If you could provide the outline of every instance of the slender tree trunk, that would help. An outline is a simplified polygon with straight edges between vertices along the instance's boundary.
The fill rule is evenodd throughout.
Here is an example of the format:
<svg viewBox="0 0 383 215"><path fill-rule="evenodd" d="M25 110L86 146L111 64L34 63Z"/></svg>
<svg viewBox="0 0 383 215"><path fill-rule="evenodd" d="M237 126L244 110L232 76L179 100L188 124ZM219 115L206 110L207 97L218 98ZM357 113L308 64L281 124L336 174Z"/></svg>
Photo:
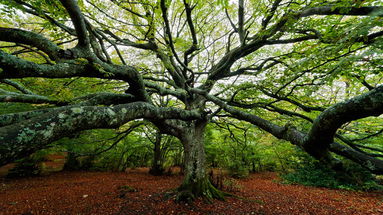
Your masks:
<svg viewBox="0 0 383 215"><path fill-rule="evenodd" d="M193 122L192 125L185 128L182 136L181 140L184 146L185 158L185 173L184 180L182 184L179 188L180 192L177 199L180 201L191 201L197 197L201 197L209 199L224 199L223 193L214 187L211 183L205 169L205 163L204 136L204 132L206 125L206 121Z"/></svg>
<svg viewBox="0 0 383 215"><path fill-rule="evenodd" d="M162 151L161 149L162 135L159 130L158 132L157 130L156 138L154 146L154 153L153 162L150 170L149 173L153 175L163 175L164 171L162 159Z"/></svg>

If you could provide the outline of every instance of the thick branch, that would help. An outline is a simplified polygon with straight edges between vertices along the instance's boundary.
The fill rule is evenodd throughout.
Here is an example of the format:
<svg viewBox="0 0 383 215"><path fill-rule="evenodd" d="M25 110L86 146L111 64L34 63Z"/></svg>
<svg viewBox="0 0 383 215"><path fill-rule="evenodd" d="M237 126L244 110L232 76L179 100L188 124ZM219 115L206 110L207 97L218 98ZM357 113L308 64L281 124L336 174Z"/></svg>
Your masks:
<svg viewBox="0 0 383 215"><path fill-rule="evenodd" d="M100 31L98 31L103 38L107 40L110 40L102 33L105 33L109 35L117 41L121 43L122 45L129 46L141 49L148 50L156 50L157 48L156 44L154 43L136 43L128 39L124 38L124 39L119 37L110 31L111 30L106 29L100 33ZM112 42L111 40L110 42Z"/></svg>
<svg viewBox="0 0 383 215"><path fill-rule="evenodd" d="M371 116L378 116L383 113L383 86L379 86L373 90L361 95L340 103L338 103L328 108L324 111L315 119L312 127L305 140L305 147L307 151L317 157L321 157L324 152L325 154L329 146L333 141L336 131L344 124L351 121Z"/></svg>
<svg viewBox="0 0 383 215"><path fill-rule="evenodd" d="M205 91L197 89L191 89L191 91L202 95L206 98L222 108L229 113L236 117L235 118L249 122L270 133L279 139L283 139L291 142L295 145L302 146L303 142L304 134L294 129L290 129L274 124L269 121L255 115L244 112L230 106L220 99L216 97L206 93Z"/></svg>
<svg viewBox="0 0 383 215"><path fill-rule="evenodd" d="M79 105L111 105L124 104L132 102L137 100L134 95L128 94L120 94L105 92L99 92L101 93L97 93L91 94L77 98L73 99L75 101L80 101Z"/></svg>
<svg viewBox="0 0 383 215"><path fill-rule="evenodd" d="M0 41L12 42L21 44L30 45L30 46L35 47L47 54L52 60L56 60L59 56L59 52L60 48L49 40L41 35L36 33L22 30L18 29L8 28L4 28L0 27Z"/></svg>
<svg viewBox="0 0 383 215"><path fill-rule="evenodd" d="M69 107L63 110L50 112L19 123L0 128L0 166L12 161L23 157L39 149L45 148L54 141L78 131L99 128L116 128L132 120L141 118L150 119L174 119L191 120L201 118L201 114L196 111L188 111L172 108L159 108L147 103L138 102L110 107L96 107L92 106L78 107Z"/></svg>
<svg viewBox="0 0 383 215"><path fill-rule="evenodd" d="M13 92L11 92L0 89L0 94L4 94L2 95L0 95L0 102L18 102L23 103L42 104L46 103L49 104L55 104L60 105L65 104L64 102L56 101L57 100L52 100L44 96L28 94L21 94Z"/></svg>
<svg viewBox="0 0 383 215"><path fill-rule="evenodd" d="M367 155L367 154L357 151L353 149L340 144L334 142L329 145L329 149L333 152L337 154L345 157L359 164L368 169L373 173L382 175L383 173L383 160L378 159Z"/></svg>
<svg viewBox="0 0 383 215"><path fill-rule="evenodd" d="M198 42L196 33L192 18L191 14L192 10L192 9L186 0L184 0L184 4L187 18L187 22L189 27L193 42L191 46L188 50L185 51L184 56L184 64L187 66L190 60L189 58L188 60L188 56L192 54L194 51L198 50Z"/></svg>
<svg viewBox="0 0 383 215"><path fill-rule="evenodd" d="M383 7L379 6L361 7L334 7L334 5L327 5L329 6L316 7L305 9L299 12L298 11L298 16L301 17L305 17L315 15L339 15L360 16L383 16Z"/></svg>
<svg viewBox="0 0 383 215"><path fill-rule="evenodd" d="M148 101L148 97L145 91L144 84L142 78L136 69L130 66L120 66L107 64L100 61L97 63L91 63L84 59L80 59L72 62L73 63L60 63L53 65L41 65L15 57L0 50L0 79L11 78L37 77L54 78L84 77L95 77L103 79L119 80L123 80L129 83L129 88L127 92L135 95L138 100Z"/></svg>
<svg viewBox="0 0 383 215"><path fill-rule="evenodd" d="M155 90L158 94L163 96L166 95L171 95L183 101L187 96L187 92L181 89L176 90L172 90L164 87L162 87L154 83L147 81L145 81L145 86L146 86Z"/></svg>
<svg viewBox="0 0 383 215"><path fill-rule="evenodd" d="M40 115L45 114L52 111L64 111L64 110L69 108L69 106L66 106L64 107L50 108L34 110L33 111L21 112L8 114L0 115L0 127L1 127L22 122L23 121L27 120Z"/></svg>
<svg viewBox="0 0 383 215"><path fill-rule="evenodd" d="M87 106L94 105L111 105L126 104L137 100L133 95L127 94L121 94L109 93L103 92L105 93L99 93L91 94L73 99L74 105L62 107L42 109L24 112L14 113L10 114L0 115L0 127L1 127L21 122L39 115L45 114L49 112L57 112L62 111L71 107Z"/></svg>
<svg viewBox="0 0 383 215"><path fill-rule="evenodd" d="M132 82L136 79L138 79L138 73L134 67L126 66L115 66L104 64L90 63L85 59L73 61L70 63L60 63L53 65L41 65L15 57L0 50L0 67L3 71L0 71L0 79L11 78L37 77L56 78L83 77L95 77L105 79L123 80L128 82Z"/></svg>
<svg viewBox="0 0 383 215"><path fill-rule="evenodd" d="M90 42L88 35L86 26L84 18L81 12L76 0L61 0L61 2L66 9L71 19L76 31L78 38L78 46L83 47L88 47Z"/></svg>
<svg viewBox="0 0 383 215"><path fill-rule="evenodd" d="M240 43L243 45L245 42L244 22L244 0L238 0L238 34L240 39Z"/></svg>

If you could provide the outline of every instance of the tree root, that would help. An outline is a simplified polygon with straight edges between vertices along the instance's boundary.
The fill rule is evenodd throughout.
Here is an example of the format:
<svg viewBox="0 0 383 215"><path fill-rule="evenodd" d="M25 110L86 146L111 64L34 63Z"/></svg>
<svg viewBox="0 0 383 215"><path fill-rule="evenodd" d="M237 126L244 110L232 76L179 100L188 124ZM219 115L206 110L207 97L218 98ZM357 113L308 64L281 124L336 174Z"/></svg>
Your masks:
<svg viewBox="0 0 383 215"><path fill-rule="evenodd" d="M207 178L205 179L195 183L185 183L181 185L178 189L178 192L175 199L178 202L186 202L190 203L195 200L195 199L200 197L209 202L212 202L213 199L217 199L223 201L224 201L226 196L233 196L233 194L227 193L218 189L212 185L212 183Z"/></svg>

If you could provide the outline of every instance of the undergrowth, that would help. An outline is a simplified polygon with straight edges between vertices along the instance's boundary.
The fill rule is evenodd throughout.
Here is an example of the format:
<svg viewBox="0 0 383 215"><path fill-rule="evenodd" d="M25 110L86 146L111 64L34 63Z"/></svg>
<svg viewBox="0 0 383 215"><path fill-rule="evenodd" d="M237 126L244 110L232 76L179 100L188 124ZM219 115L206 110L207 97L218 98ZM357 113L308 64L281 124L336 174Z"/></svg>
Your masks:
<svg viewBox="0 0 383 215"><path fill-rule="evenodd" d="M354 163L346 162L344 166L346 171L342 172L338 172L334 170L329 168L317 161L313 160L309 158L304 158L305 160L297 165L295 169L292 171L281 175L282 179L284 179L284 183L293 184L301 184L307 186L323 187L330 188L361 191L383 190L383 185L379 184L373 175L365 169Z"/></svg>

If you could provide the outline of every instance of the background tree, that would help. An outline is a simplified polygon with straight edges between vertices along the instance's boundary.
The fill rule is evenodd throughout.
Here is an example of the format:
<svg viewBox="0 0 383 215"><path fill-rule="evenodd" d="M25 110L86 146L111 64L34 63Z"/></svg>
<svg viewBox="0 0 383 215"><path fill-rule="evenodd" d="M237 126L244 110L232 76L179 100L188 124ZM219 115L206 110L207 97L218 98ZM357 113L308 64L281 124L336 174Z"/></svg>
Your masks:
<svg viewBox="0 0 383 215"><path fill-rule="evenodd" d="M70 0L53 1L47 0L1 0L2 26L0 30L0 40L3 41L0 56L1 101L40 104L35 110L0 115L0 164L4 164L46 147L54 141L82 130L102 128L118 128L131 121L144 118L154 124L161 132L178 138L183 143L185 158L185 177L180 189L180 199L192 199L197 196L223 199L222 193L213 187L206 176L205 165L204 133L207 125L214 119L229 117L248 122L280 139L286 140L300 147L312 156L332 167L341 169L342 165L332 153L351 159L377 174L383 173L383 161L370 151L381 150L351 140L350 127L370 128L363 119L369 116L367 123L381 123L380 115L383 111L383 87L378 85L382 77L380 59L382 39L382 7L379 1L268 1L241 0L237 2L225 1L208 2L196 0L170 1L166 0L133 2L128 1ZM375 128L364 134L357 134L357 139L366 138L380 134ZM65 96L64 90L68 85L72 87L71 92L78 92ZM104 86L93 91L89 82ZM166 104L161 103L161 97L171 100ZM41 82L48 87L34 87ZM57 88L61 89L57 95L51 95ZM80 88L86 88L86 94Z"/></svg>

